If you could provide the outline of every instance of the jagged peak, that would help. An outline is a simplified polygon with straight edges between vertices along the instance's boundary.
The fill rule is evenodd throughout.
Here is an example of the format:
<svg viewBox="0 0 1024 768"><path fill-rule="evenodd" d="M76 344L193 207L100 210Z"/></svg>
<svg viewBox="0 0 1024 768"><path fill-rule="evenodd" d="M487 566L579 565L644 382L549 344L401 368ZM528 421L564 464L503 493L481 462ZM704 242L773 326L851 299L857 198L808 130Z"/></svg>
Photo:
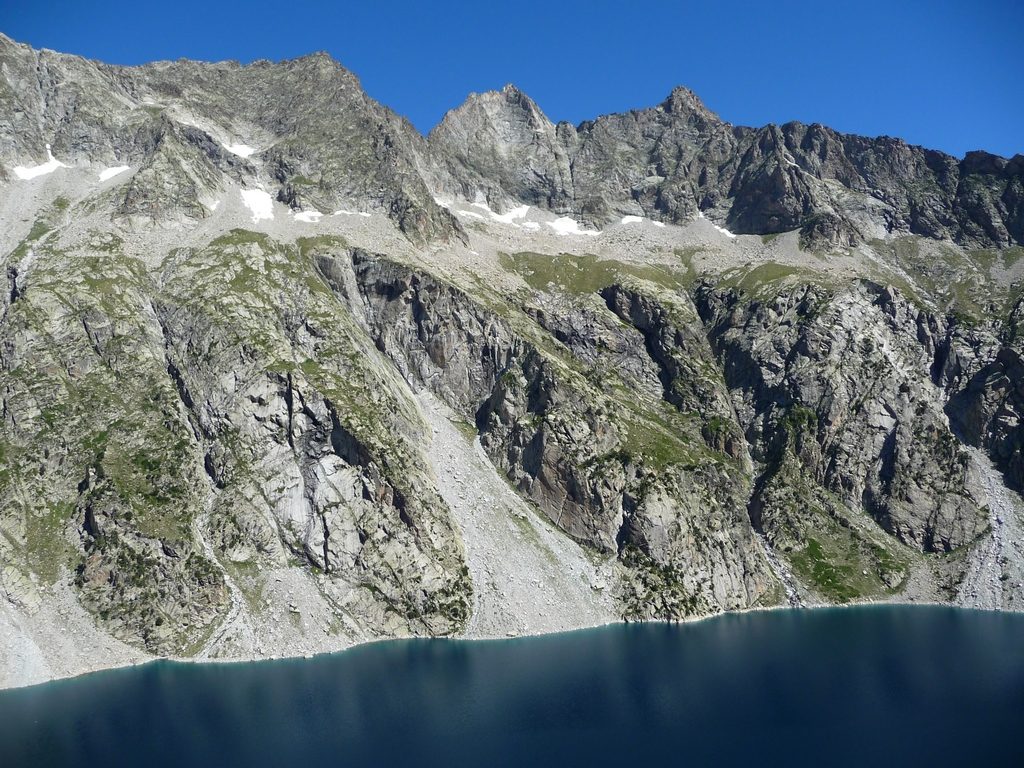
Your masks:
<svg viewBox="0 0 1024 768"><path fill-rule="evenodd" d="M461 120L464 116L477 112L494 113L492 112L518 111L526 113L530 122L539 125L554 125L551 121L528 95L512 83L508 83L499 90L491 90L479 93L471 92L462 104L448 111L436 127L429 133L433 134L444 126L451 126Z"/></svg>
<svg viewBox="0 0 1024 768"><path fill-rule="evenodd" d="M665 112L682 115L697 115L709 121L722 122L718 115L711 111L693 91L683 86L676 86L660 106Z"/></svg>
<svg viewBox="0 0 1024 768"><path fill-rule="evenodd" d="M301 65L308 65L345 70L345 67L327 51L320 50L289 59L282 60L280 63L284 64Z"/></svg>
<svg viewBox="0 0 1024 768"><path fill-rule="evenodd" d="M463 104L451 111L456 112L462 109L476 104L492 102L499 103L503 102L513 106L519 106L539 112L540 111L536 104L527 94L512 83L508 83L498 90L490 90L479 93L474 92L469 95Z"/></svg>

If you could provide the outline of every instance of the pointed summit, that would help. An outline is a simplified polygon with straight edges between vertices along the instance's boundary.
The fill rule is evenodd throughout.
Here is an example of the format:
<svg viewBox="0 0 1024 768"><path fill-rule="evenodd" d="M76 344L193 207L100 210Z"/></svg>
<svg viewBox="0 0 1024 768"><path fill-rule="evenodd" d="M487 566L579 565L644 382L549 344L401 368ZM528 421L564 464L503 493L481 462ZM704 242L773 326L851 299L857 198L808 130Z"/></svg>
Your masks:
<svg viewBox="0 0 1024 768"><path fill-rule="evenodd" d="M511 201L556 208L564 206L571 197L571 178L566 149L562 145L555 125L525 93L511 83L499 90L470 95L462 105L448 112L428 136L428 141L443 165L447 166L450 179L460 179L447 186L446 192L470 199L482 196L499 211Z"/></svg>
<svg viewBox="0 0 1024 768"><path fill-rule="evenodd" d="M464 103L446 113L439 124L429 134L436 139L455 133L466 137L479 136L481 132L496 134L511 142L522 141L532 143L534 133L554 132L554 125L530 97L510 82L500 90L470 94Z"/></svg>
<svg viewBox="0 0 1024 768"><path fill-rule="evenodd" d="M510 106L517 106L528 110L542 116L543 114L537 105L527 94L512 83L508 83L501 89L500 94Z"/></svg>
<svg viewBox="0 0 1024 768"><path fill-rule="evenodd" d="M510 82L503 86L500 92L508 98L517 98L524 97L527 95L514 84Z"/></svg>
<svg viewBox="0 0 1024 768"><path fill-rule="evenodd" d="M692 115L698 116L709 122L722 122L720 117L709 109L693 91L683 86L676 86L661 106L668 113L687 116Z"/></svg>
<svg viewBox="0 0 1024 768"><path fill-rule="evenodd" d="M445 126L451 128L468 121L482 121L489 124L506 123L526 123L535 129L542 129L553 124L528 95L512 83L508 83L499 90L486 91L482 93L471 93L461 105L447 112L440 123L432 132L443 131Z"/></svg>

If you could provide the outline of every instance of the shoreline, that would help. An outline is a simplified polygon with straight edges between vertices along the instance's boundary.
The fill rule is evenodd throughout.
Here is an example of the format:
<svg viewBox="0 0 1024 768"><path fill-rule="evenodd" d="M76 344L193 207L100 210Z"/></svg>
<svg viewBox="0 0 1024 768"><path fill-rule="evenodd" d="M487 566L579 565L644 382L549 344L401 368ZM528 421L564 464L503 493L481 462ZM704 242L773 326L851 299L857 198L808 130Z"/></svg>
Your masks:
<svg viewBox="0 0 1024 768"><path fill-rule="evenodd" d="M49 684L79 679L88 676L118 670L126 670L161 662L196 665L201 664L221 665L311 659L321 656L340 654L357 648L380 643L423 640L443 640L459 642L498 642L560 635L615 626L664 624L669 625L694 624L730 616L787 611L800 612L841 609L857 609L871 607L937 607L990 614L1024 614L1024 610L967 606L951 602L895 600L863 600L857 602L834 604L758 606L678 619L651 619L640 621L617 620L560 630L517 633L506 636L470 637L463 635L412 635L401 637L382 637L359 641L335 650L304 654L264 655L212 658L158 656L92 669L71 675L57 676L22 685L0 685L0 696L6 691L23 690Z"/></svg>
<svg viewBox="0 0 1024 768"><path fill-rule="evenodd" d="M45 666L22 668L23 674L11 674L11 657L19 664L18 646L0 647L0 653L14 653L3 665L8 670L0 680L0 691L15 690L163 661L179 663L237 664L310 658L343 652L372 643L405 640L501 641L561 634L626 624L690 624L724 616L758 612L878 606L929 606L1019 614L1024 612L1021 602L989 601L999 582L983 567L991 560L992 546L974 550L968 558L977 564L949 600L942 600L932 584L916 578L917 568L907 575L900 594L836 604L826 603L762 605L674 619L625 620L605 592L586 611L579 608L591 596L573 593L565 573L585 574L584 584L610 576L584 558L541 515L536 515L495 472L475 440L471 444L458 433L448 409L427 394L416 398L432 431L432 441L450 461L434 460L431 466L467 544L467 560L475 584L473 611L461 633L453 635L406 634L395 636L366 634L314 637L304 632L248 645L220 657L206 655L215 649L209 642L192 656L151 655L104 633L67 590L55 591L57 611L24 636L34 635L37 652L63 639L67 651L62 664L51 664L42 656ZM525 544L474 511L485 507L505 510L502 520L520 517L535 534ZM267 572L282 589L275 602L282 605L302 592L303 584L290 572ZM315 617L324 607L304 600L303 613ZM552 558L575 567L552 572L545 561ZM28 618L14 607L7 621L15 626ZM562 598L551 602L551 585ZM523 579L523 573L539 575L540 579Z"/></svg>

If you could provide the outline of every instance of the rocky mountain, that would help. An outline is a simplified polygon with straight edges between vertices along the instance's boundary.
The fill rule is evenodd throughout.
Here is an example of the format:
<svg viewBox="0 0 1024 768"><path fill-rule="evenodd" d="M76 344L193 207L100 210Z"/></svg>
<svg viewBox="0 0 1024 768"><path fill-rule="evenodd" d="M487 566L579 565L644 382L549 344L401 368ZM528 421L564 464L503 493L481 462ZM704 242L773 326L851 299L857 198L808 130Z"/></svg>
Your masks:
<svg viewBox="0 0 1024 768"><path fill-rule="evenodd" d="M324 54L274 64L163 62L127 69L27 47L0 36L0 244L6 285L0 311L0 678L9 686L157 656L244 658L329 651L376 638L415 635L497 636L574 628L613 620L680 619L748 608L866 601L934 601L1019 610L1024 600L1021 312L1024 159L973 153L960 160L890 139L846 136L821 126L733 127L680 87L658 108L556 126L518 89L472 96L426 137L363 92L356 78Z"/></svg>
<svg viewBox="0 0 1024 768"><path fill-rule="evenodd" d="M451 177L446 188L470 200L482 195L496 209L523 202L599 224L624 215L640 215L671 223L685 223L702 211L735 233L767 234L798 230L807 243L823 247L854 244L872 237L908 233L976 247L1018 245L1024 242L1024 155L1008 160L983 152L971 152L962 160L886 137L874 139L841 134L819 124L788 123L755 129L730 125L708 110L695 94L680 86L657 108L605 116L578 126L552 124L526 95L511 85L498 92L475 95L447 116L428 138Z"/></svg>

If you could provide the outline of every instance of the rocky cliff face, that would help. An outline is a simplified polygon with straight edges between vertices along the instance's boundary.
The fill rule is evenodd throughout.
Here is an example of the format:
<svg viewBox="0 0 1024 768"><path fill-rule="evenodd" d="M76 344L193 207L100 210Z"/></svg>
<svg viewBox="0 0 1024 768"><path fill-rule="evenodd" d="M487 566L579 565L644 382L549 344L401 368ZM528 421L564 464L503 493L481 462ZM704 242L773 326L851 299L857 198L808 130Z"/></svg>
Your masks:
<svg viewBox="0 0 1024 768"><path fill-rule="evenodd" d="M942 322L909 305L897 291L867 284L837 294L807 286L763 300L745 304L735 295L704 286L699 294L704 319L723 363L726 378L740 402L739 410L754 457L770 466L785 460L790 449L809 476L849 507L862 506L885 530L907 544L929 551L955 549L973 540L986 526L967 471L967 457L950 431L943 410L945 393L924 375L933 367L937 335L943 335Z"/></svg>
<svg viewBox="0 0 1024 768"><path fill-rule="evenodd" d="M203 219L216 193L215 168L234 176L242 185L262 190L296 210L317 209L325 212L360 205L384 212L410 237L420 242L453 236L459 227L448 213L436 205L418 169L425 143L409 123L367 97L355 77L322 53L280 64L258 62L244 68L236 63L163 62L138 68L112 67L46 51L38 52L0 36L0 65L4 73L0 106L0 160L7 166L45 160L48 149L64 163L142 164L121 200L121 213L157 219Z"/></svg>
<svg viewBox="0 0 1024 768"><path fill-rule="evenodd" d="M820 126L730 127L683 88L654 109L556 127L516 88L471 97L426 138L363 93L354 77L324 55L275 64L173 62L123 69L27 48L0 36L0 242L5 280L0 317L0 640L11 651L3 681L39 679L151 655L246 657L328 650L379 637L473 633L473 618L486 613L489 634L528 630L523 595L544 596L543 628L612 619L678 619L758 606L880 600L936 600L1019 609L1024 598L1024 516L1016 490L1024 486L1019 286L1023 277L1020 161L972 154L960 161L891 140L843 136ZM448 414L472 467L436 457L439 413Z"/></svg>
<svg viewBox="0 0 1024 768"><path fill-rule="evenodd" d="M115 635L153 651L184 653L201 643L205 629L228 610L228 595L221 567L246 569L296 561L313 570L329 603L339 612L392 632L457 630L467 618L469 593L459 543L446 510L424 469L419 440L425 428L389 368L372 363L375 351L310 269L295 268L300 254L260 236L235 231L200 249L177 252L160 272L159 284L124 257L117 240L107 240L71 272L59 254L37 244L31 271L5 315L4 385L6 507L14 533L9 563L57 579L62 567L73 573L84 602ZM288 303L273 307L278 293L290 296Z"/></svg>
<svg viewBox="0 0 1024 768"><path fill-rule="evenodd" d="M600 223L625 215L641 215L673 223L687 222L703 211L735 233L768 234L799 229L807 244L819 247L846 245L883 234L910 233L975 246L1000 246L1024 243L1024 155L1009 160L973 151L962 160L885 137L874 139L840 134L824 126L795 123L754 129L729 125L710 112L691 91L677 87L663 104L651 109L606 116L577 126L553 125L526 96L510 86L500 92L472 96L466 104L449 113L429 137L431 147L444 159L463 196L482 195L499 209L519 201Z"/></svg>
<svg viewBox="0 0 1024 768"><path fill-rule="evenodd" d="M322 268L350 303L361 309L370 333L407 378L432 391L477 425L485 451L514 485L568 535L598 551L618 554L638 570L623 596L626 616L677 618L699 611L745 607L763 602L775 582L759 554L742 505L744 478L725 454L686 445L681 435L665 435L665 444L655 447L632 434L645 427L622 417L617 410L634 405L625 394L618 397L581 376L577 367L586 361L569 350L566 358L532 341L502 314L482 307L465 294L433 278L359 252L322 258ZM564 308L569 322L577 311L571 304Z"/></svg>

